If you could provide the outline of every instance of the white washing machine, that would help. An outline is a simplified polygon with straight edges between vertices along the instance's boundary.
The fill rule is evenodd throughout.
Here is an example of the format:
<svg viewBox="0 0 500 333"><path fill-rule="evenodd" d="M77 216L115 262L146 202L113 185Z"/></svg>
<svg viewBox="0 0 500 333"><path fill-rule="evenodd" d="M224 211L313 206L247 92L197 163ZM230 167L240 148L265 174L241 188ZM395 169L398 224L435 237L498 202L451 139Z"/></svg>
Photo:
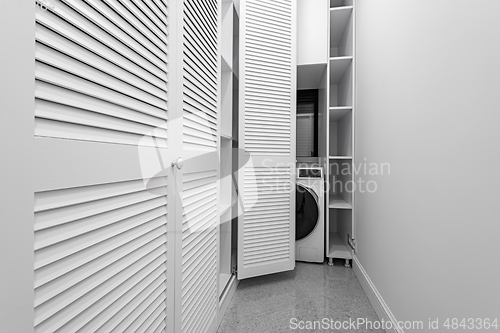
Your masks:
<svg viewBox="0 0 500 333"><path fill-rule="evenodd" d="M310 167L306 168L297 168L296 193L296 260L310 262L324 262L324 257L325 228L324 221L324 184L323 169L320 167Z"/></svg>

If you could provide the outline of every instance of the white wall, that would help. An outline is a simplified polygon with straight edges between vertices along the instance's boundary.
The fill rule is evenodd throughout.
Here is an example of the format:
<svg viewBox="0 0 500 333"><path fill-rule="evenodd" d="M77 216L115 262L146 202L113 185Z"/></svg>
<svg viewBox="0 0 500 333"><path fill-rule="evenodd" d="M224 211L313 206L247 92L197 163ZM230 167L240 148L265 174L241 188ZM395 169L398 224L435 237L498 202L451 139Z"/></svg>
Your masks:
<svg viewBox="0 0 500 333"><path fill-rule="evenodd" d="M328 45L324 42L328 40L328 0L298 0L297 5L297 65L314 64L322 63L326 64L328 56Z"/></svg>
<svg viewBox="0 0 500 333"><path fill-rule="evenodd" d="M0 74L0 223L0 332L24 333L33 332L33 295L34 291L33 278L33 243L34 224L33 209L33 171L34 99L34 26L35 22L33 1L1 1L0 6Z"/></svg>
<svg viewBox="0 0 500 333"><path fill-rule="evenodd" d="M357 113L356 162L391 163L391 176L362 176L377 181L379 190L374 194L358 193L356 202L358 258L393 313L398 320L424 320L439 317L442 322L448 317L467 318L500 317L500 269L499 265L500 245L500 45L499 41L500 23L500 0L467 1L463 0L357 0Z"/></svg>

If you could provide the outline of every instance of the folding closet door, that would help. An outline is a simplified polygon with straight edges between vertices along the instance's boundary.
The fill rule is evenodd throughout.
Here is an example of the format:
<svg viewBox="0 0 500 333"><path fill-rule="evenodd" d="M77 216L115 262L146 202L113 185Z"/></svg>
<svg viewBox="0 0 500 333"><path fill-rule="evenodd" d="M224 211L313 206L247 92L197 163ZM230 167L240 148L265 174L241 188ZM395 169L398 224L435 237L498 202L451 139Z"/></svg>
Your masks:
<svg viewBox="0 0 500 333"><path fill-rule="evenodd" d="M295 267L295 162L296 65L296 1L288 0L243 0L241 4L240 53L240 89L239 144L240 150L238 180L241 213L238 231L238 279L291 270Z"/></svg>
<svg viewBox="0 0 500 333"><path fill-rule="evenodd" d="M177 139L171 134L170 119L176 116L169 104L169 8L166 0L144 1L71 1L61 0L44 10L36 10L35 131L35 201L34 332L173 332L173 225L171 217L175 215L175 194L172 170L169 166Z"/></svg>
<svg viewBox="0 0 500 333"><path fill-rule="evenodd" d="M218 118L220 82L220 52L219 48L220 20L220 0L183 0L176 2L174 11L177 19L177 34L173 49L178 60L175 72L175 78L179 92L176 96L175 106L182 112L175 121L180 123L176 128L176 136L181 137L176 162L174 166L179 198L177 205L176 217L175 318L176 333L196 333L215 332L217 323L218 297L218 280L217 262L218 240L218 191L219 165Z"/></svg>

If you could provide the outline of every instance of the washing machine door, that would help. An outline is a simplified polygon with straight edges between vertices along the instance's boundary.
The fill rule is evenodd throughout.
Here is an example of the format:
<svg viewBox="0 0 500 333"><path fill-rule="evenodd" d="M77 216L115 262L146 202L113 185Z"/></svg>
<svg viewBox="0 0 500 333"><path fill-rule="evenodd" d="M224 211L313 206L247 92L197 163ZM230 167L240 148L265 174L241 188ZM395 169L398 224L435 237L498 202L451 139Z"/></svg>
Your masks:
<svg viewBox="0 0 500 333"><path fill-rule="evenodd" d="M296 241L304 238L311 234L316 227L319 221L319 209L317 199L317 197L313 191L307 187L297 183L296 188Z"/></svg>

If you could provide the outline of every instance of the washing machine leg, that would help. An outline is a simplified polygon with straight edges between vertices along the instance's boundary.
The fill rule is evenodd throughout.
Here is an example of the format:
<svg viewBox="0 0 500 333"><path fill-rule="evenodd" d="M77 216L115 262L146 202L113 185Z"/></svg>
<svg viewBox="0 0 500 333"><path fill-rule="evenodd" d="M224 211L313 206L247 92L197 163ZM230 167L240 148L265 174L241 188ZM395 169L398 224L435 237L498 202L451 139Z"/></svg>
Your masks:
<svg viewBox="0 0 500 333"><path fill-rule="evenodd" d="M329 258L328 265L330 266L334 266L333 258Z"/></svg>
<svg viewBox="0 0 500 333"><path fill-rule="evenodd" d="M343 265L347 268L350 268L351 267L349 259L345 259L345 264Z"/></svg>

